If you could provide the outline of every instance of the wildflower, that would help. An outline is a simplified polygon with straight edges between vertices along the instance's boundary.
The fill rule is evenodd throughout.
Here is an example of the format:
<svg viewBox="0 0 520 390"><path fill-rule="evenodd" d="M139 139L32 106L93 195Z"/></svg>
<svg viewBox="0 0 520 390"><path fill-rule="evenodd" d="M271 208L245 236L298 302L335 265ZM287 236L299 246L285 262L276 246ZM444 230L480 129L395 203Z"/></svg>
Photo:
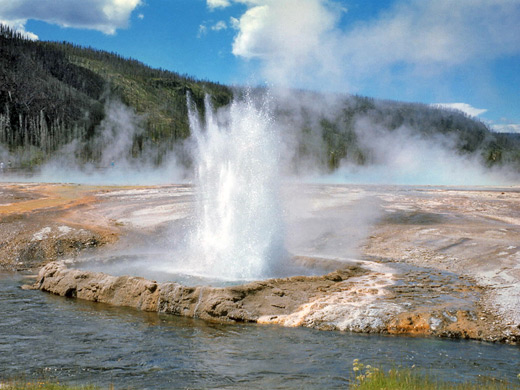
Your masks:
<svg viewBox="0 0 520 390"><path fill-rule="evenodd" d="M353 369L353 371L359 371L359 367L355 366Z"/></svg>

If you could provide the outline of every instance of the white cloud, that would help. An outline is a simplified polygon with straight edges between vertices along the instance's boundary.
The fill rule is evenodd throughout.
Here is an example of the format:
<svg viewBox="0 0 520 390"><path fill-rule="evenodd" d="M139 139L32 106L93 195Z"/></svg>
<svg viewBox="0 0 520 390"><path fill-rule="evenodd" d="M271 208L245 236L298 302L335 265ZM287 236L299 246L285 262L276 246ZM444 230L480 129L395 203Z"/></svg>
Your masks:
<svg viewBox="0 0 520 390"><path fill-rule="evenodd" d="M487 109L482 109L476 108L466 103L435 103L437 104L432 104L432 106L440 108L454 109L455 110L461 111L472 117L476 117L488 111Z"/></svg>
<svg viewBox="0 0 520 390"><path fill-rule="evenodd" d="M33 40L38 40L39 38L37 35L31 32L27 32L25 29L25 23L28 21L24 20L6 20L0 19L0 24L6 25L11 27L14 30L21 34L28 39Z"/></svg>
<svg viewBox="0 0 520 390"><path fill-rule="evenodd" d="M520 0L439 0L433 1L401 0L391 9L376 19L355 27L344 35L345 57L354 62L358 67L379 68L403 62L420 67L426 65L449 66L461 64L477 59L491 59L504 55L520 53L520 22Z"/></svg>
<svg viewBox="0 0 520 390"><path fill-rule="evenodd" d="M216 24L211 27L211 30L215 31L219 31L227 29L227 24L223 21L218 21Z"/></svg>
<svg viewBox="0 0 520 390"><path fill-rule="evenodd" d="M208 30L207 26L204 24L200 24L199 27L198 31L197 38L201 38L203 36L207 34L207 30Z"/></svg>
<svg viewBox="0 0 520 390"><path fill-rule="evenodd" d="M26 21L30 19L39 20L66 27L92 29L100 31L106 34L114 34L118 28L126 28L131 14L138 6L142 4L142 0L56 0L52 1L32 0L0 0L0 18L10 21L20 21L23 29Z"/></svg>
<svg viewBox="0 0 520 390"><path fill-rule="evenodd" d="M220 8L224 8L230 6L231 4L232 3L228 0L207 0L207 4L210 9Z"/></svg>
<svg viewBox="0 0 520 390"><path fill-rule="evenodd" d="M206 0L208 7L212 10L216 9L217 8L225 8L230 6L234 3L240 4L244 4L248 6L253 6L260 5L265 1L263 0Z"/></svg>
<svg viewBox="0 0 520 390"><path fill-rule="evenodd" d="M340 8L334 3L324 0L265 0L249 7L236 24L238 31L233 44L233 54L249 59L256 58L263 60L265 75L269 81L284 85L290 85L301 82L308 82L315 78L325 70L328 75L338 64L332 45L335 41L333 30L341 14Z"/></svg>
<svg viewBox="0 0 520 390"><path fill-rule="evenodd" d="M271 82L284 82L290 86L312 77L316 84L323 83L347 85L371 80L375 73L392 75L396 68L404 69L412 75L439 73L474 62L481 63L504 56L520 54L520 0L396 0L392 6L372 19L358 20L355 24L340 27L339 22L344 10L338 0L208 0L208 7L227 6L237 2L246 6L246 11L237 16L237 22L231 24L237 31L232 50L235 55L248 59L254 58L262 60L264 75Z"/></svg>
<svg viewBox="0 0 520 390"><path fill-rule="evenodd" d="M240 23L239 19L238 19L234 17L230 17L230 25L233 29L238 30L240 27Z"/></svg>
<svg viewBox="0 0 520 390"><path fill-rule="evenodd" d="M519 133L520 135L520 124L514 124L508 123L510 124L495 124L491 125L491 129L496 132L505 133Z"/></svg>
<svg viewBox="0 0 520 390"><path fill-rule="evenodd" d="M138 18L141 20L145 19L144 18L144 14L140 13L139 15L138 13Z"/></svg>

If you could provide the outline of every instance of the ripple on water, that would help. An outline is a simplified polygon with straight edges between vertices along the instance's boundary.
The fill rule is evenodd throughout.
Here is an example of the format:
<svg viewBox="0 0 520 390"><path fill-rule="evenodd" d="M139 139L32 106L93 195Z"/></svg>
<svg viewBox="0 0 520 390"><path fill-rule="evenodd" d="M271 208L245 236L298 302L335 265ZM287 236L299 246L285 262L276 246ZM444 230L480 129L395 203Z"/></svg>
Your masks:
<svg viewBox="0 0 520 390"><path fill-rule="evenodd" d="M102 386L113 384L118 388L166 389L191 387L208 388L344 388L350 377L353 359L357 358L368 364L387 367L416 365L439 377L452 380L476 380L479 374L516 381L520 351L518 347L478 342L372 335L359 335L337 332L327 332L308 329L291 329L273 326L240 325L217 325L196 320L144 312L53 296L39 291L21 290L22 277L14 275L0 277L0 378L16 376L53 379L74 383L92 383Z"/></svg>

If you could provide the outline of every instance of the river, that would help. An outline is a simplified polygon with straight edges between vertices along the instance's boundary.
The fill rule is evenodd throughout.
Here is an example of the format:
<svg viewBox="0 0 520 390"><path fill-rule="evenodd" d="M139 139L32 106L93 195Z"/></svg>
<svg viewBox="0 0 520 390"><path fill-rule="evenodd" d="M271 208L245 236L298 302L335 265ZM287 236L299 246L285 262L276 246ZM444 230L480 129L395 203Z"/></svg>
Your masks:
<svg viewBox="0 0 520 390"><path fill-rule="evenodd" d="M202 321L152 313L59 297L38 291L23 290L19 287L28 281L18 274L0 274L0 379L12 378L45 379L76 384L93 384L105 387L145 389L209 388L230 389L246 388L255 389L346 388L352 376L352 361L357 358L364 363L386 368L415 366L439 378L456 381L477 381L483 377L499 378L518 383L516 376L520 371L520 347L471 341L354 334L272 326L210 324Z"/></svg>

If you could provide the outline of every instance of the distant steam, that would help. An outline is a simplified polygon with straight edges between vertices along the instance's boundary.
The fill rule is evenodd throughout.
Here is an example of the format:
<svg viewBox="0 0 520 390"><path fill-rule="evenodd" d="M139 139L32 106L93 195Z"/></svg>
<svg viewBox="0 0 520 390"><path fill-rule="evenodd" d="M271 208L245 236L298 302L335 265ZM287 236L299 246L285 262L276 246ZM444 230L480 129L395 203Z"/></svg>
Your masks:
<svg viewBox="0 0 520 390"><path fill-rule="evenodd" d="M439 134L428 138L409 128L404 127L392 132L372 124L369 117L358 122L357 129L363 148L367 150L370 159L366 165L361 166L344 162L337 171L327 177L326 181L349 183L419 185L499 185L512 183L512 178L505 169L491 169L484 166L478 154L468 155L461 155L455 146L457 138Z"/></svg>
<svg viewBox="0 0 520 390"><path fill-rule="evenodd" d="M22 176L7 173L0 177L0 180L59 182L123 185L128 184L162 184L187 181L189 174L188 169L178 162L179 156L183 155L183 146L181 142L162 158L162 164L156 164L158 149L144 142L141 151L133 150L135 146L134 139L145 132L142 126L143 118L135 113L133 109L116 100L108 100L105 106L105 117L96 129L96 133L89 141L83 141L75 139L58 150L49 161L43 164L40 169L31 174L26 173ZM80 155L85 148L87 142L89 147L94 153L92 160L85 163ZM0 149L1 161L6 161L11 157L6 150Z"/></svg>
<svg viewBox="0 0 520 390"><path fill-rule="evenodd" d="M284 171L286 175L304 182L359 184L434 185L509 185L517 183L520 175L512 166L496 164L492 167L485 165L483 155L486 151L477 149L470 153L461 151L459 145L461 141L457 132L442 133L440 129L432 128L426 131L425 127L449 117L451 111L433 111L426 107L409 118L416 125L406 124L395 129L384 124L392 118L381 117L385 110L361 112L355 115L351 134L340 128L345 118L340 115L348 104L348 97L324 94L321 101L306 94L296 94L291 97L279 94L277 105L286 115L282 116L280 124L285 145ZM343 137L348 153L337 162L337 168L331 169L328 165L331 159L330 150L326 144L333 137ZM333 126L339 126L335 133L329 134L324 133L323 121L328 121ZM352 156L359 150L363 155L361 161ZM431 115L435 119L428 121L422 115Z"/></svg>

